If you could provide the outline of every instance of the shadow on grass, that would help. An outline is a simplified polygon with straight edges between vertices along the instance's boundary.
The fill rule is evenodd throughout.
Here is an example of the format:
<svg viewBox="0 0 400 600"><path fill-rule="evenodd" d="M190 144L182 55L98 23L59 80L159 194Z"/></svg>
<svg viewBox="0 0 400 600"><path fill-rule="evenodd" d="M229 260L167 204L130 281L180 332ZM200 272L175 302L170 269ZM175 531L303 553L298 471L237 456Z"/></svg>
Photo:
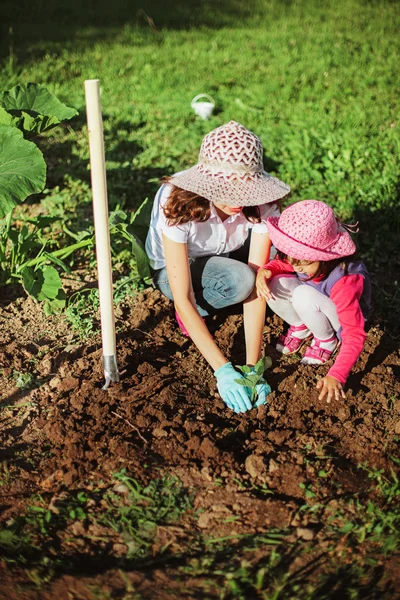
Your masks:
<svg viewBox="0 0 400 600"><path fill-rule="evenodd" d="M400 214L398 208L400 197L400 180L399 180L395 197L388 204L372 211L368 204L358 204L354 211L354 219L359 222L360 231L356 240L361 258L365 263L371 275L373 303L372 323L382 325L392 337L397 339L400 334L400 322L397 317L400 297L400 255L398 250L400 235Z"/></svg>
<svg viewBox="0 0 400 600"><path fill-rule="evenodd" d="M22 0L16 3L9 0L3 0L0 7L0 58L16 58L19 63L41 56L46 52L56 52L69 47L75 51L80 48L89 47L97 43L115 39L126 27L136 31L135 41L139 43L151 43L158 39L163 29L172 29L176 30L203 27L216 29L238 23L242 25L259 10L259 1L253 0L244 3L239 0L220 0L216 2L209 0L172 0L167 5L161 0L115 0L111 3L104 0L88 0L84 2L76 0L31 0ZM282 0L283 5L289 3Z"/></svg>
<svg viewBox="0 0 400 600"><path fill-rule="evenodd" d="M135 125L131 123L120 121L115 121L107 125L104 137L107 174L107 186L109 209L114 210L118 205L122 210L134 211L147 198L153 199L159 186L159 181L162 177L171 175L172 171L168 168L148 167L136 170L132 165L132 160L143 152L144 148L133 139L121 139L115 143L120 137L119 132L128 132L130 137L134 137L134 132L142 127L142 123ZM61 135L53 136L38 137L36 142L42 152L48 168L46 186L49 191L59 186L62 191L68 179L83 183L81 198L79 194L79 186L70 190L72 198L76 205L75 220L78 224L81 216L85 219L90 218L92 211L90 198L88 194L91 186L89 150L87 157L82 158L80 150L77 146L76 137L82 136L82 130L86 123L86 115L83 111L67 124L60 124ZM24 204L30 205L39 204L43 196L39 194L30 196ZM103 114L103 123L109 120L108 114ZM75 136L68 136L68 129L75 132Z"/></svg>

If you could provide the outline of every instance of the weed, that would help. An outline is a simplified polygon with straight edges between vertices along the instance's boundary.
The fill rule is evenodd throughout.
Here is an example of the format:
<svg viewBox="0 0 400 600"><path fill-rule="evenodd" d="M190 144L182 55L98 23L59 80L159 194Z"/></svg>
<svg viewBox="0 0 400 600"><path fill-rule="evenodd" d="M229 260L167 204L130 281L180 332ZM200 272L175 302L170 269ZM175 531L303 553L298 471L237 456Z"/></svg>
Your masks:
<svg viewBox="0 0 400 600"><path fill-rule="evenodd" d="M100 305L98 288L87 289L76 292L69 298L67 306L65 310L65 315L67 320L71 325L73 329L82 340L88 339L93 333L96 321L99 317L98 313Z"/></svg>
<svg viewBox="0 0 400 600"><path fill-rule="evenodd" d="M33 374L28 372L25 373L17 371L13 371L13 377L16 387L22 390L27 390L32 389L35 385L35 379Z"/></svg>
<svg viewBox="0 0 400 600"><path fill-rule="evenodd" d="M312 488L312 484L306 484L302 482L300 484L299 482L299 486L303 491L304 489L305 497L308 499L314 498L316 495Z"/></svg>
<svg viewBox="0 0 400 600"><path fill-rule="evenodd" d="M0 473L0 487L8 485L12 478L10 471L7 464L3 462L0 466L1 466Z"/></svg>
<svg viewBox="0 0 400 600"><path fill-rule="evenodd" d="M137 556L142 556L146 554L156 534L156 529L159 524L170 522L178 518L180 514L190 508L190 501L178 479L163 477L162 479L151 481L146 487L142 487L139 482L127 475L125 469L115 475L115 478L125 486L128 492L126 500L114 492L108 492L106 497L109 507L105 514L99 521L109 526L121 536L128 548L127 559Z"/></svg>
<svg viewBox="0 0 400 600"><path fill-rule="evenodd" d="M43 496L38 495L33 498L25 514L18 516L9 523L5 529L0 530L0 555L11 564L21 564L30 570L32 580L38 586L47 572L74 565L75 536L71 525L81 522L79 536L86 537L97 550L97 555L107 555L110 551L109 541L116 538L127 547L126 560L147 556L157 533L157 527L177 520L181 514L190 508L191 501L177 478L164 477L150 481L145 487L123 470L115 475L115 480L125 488L120 494L108 488L95 491L94 496L83 490L71 493L63 492L49 503ZM103 530L103 535L91 535L90 526L94 524ZM59 553L60 544L66 544L70 552Z"/></svg>

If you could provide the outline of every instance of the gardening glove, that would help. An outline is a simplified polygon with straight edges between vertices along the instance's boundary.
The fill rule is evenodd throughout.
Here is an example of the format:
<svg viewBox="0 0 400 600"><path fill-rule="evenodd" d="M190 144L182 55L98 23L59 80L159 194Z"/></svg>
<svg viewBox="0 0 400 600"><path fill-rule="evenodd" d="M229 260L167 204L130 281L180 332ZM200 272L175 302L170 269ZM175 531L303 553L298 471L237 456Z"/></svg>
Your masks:
<svg viewBox="0 0 400 600"><path fill-rule="evenodd" d="M244 385L238 384L235 380L244 380L243 376L234 369L232 363L228 362L217 370L214 374L217 379L217 385L219 393L222 399L228 407L238 413L243 413L252 408L249 396L247 392L248 388Z"/></svg>
<svg viewBox="0 0 400 600"><path fill-rule="evenodd" d="M254 405L256 407L263 405L267 403L266 397L272 391L270 386L263 377L262 377L256 387L257 399ZM249 375L256 375L257 373L255 367L251 367Z"/></svg>

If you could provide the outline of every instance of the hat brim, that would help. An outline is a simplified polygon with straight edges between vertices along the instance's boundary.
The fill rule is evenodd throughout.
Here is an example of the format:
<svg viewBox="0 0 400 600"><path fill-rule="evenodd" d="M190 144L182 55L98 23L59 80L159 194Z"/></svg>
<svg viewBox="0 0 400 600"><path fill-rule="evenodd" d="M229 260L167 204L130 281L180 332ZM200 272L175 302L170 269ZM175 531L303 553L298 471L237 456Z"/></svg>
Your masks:
<svg viewBox="0 0 400 600"><path fill-rule="evenodd" d="M278 225L280 217L269 217L267 221L267 226L270 238L276 249L293 258L300 260L321 261L325 261L337 259L352 255L356 251L356 247L348 232L342 228L339 236L336 242L327 250L319 249L293 239L281 230Z"/></svg>
<svg viewBox="0 0 400 600"><path fill-rule="evenodd" d="M272 176L265 171L259 174L235 179L229 179L224 175L220 176L202 171L197 165L170 177L169 183L188 191L198 194L214 203L218 203L234 207L256 206L273 202L280 200L290 192L290 187L277 178Z"/></svg>

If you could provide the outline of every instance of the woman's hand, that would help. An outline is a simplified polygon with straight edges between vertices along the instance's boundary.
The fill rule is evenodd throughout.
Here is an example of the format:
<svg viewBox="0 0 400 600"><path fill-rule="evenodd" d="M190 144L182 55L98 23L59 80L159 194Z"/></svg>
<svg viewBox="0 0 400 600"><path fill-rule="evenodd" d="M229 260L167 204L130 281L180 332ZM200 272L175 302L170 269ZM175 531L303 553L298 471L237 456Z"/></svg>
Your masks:
<svg viewBox="0 0 400 600"><path fill-rule="evenodd" d="M245 383L245 378L233 367L232 363L228 362L218 369L214 374L217 380L218 391L222 399L228 407L238 413L243 413L253 408L247 391L248 389ZM244 382L242 386L238 381L239 380Z"/></svg>
<svg viewBox="0 0 400 600"><path fill-rule="evenodd" d="M339 400L346 397L341 383L334 377L327 375L322 379L318 381L317 385L317 389L321 389L318 399L321 400L327 395L326 400L328 404L334 396L336 400Z"/></svg>
<svg viewBox="0 0 400 600"><path fill-rule="evenodd" d="M262 299L267 301L273 299L273 297L267 283L272 276L272 272L269 270L264 268L260 268L257 273L256 282L257 295L259 299Z"/></svg>

